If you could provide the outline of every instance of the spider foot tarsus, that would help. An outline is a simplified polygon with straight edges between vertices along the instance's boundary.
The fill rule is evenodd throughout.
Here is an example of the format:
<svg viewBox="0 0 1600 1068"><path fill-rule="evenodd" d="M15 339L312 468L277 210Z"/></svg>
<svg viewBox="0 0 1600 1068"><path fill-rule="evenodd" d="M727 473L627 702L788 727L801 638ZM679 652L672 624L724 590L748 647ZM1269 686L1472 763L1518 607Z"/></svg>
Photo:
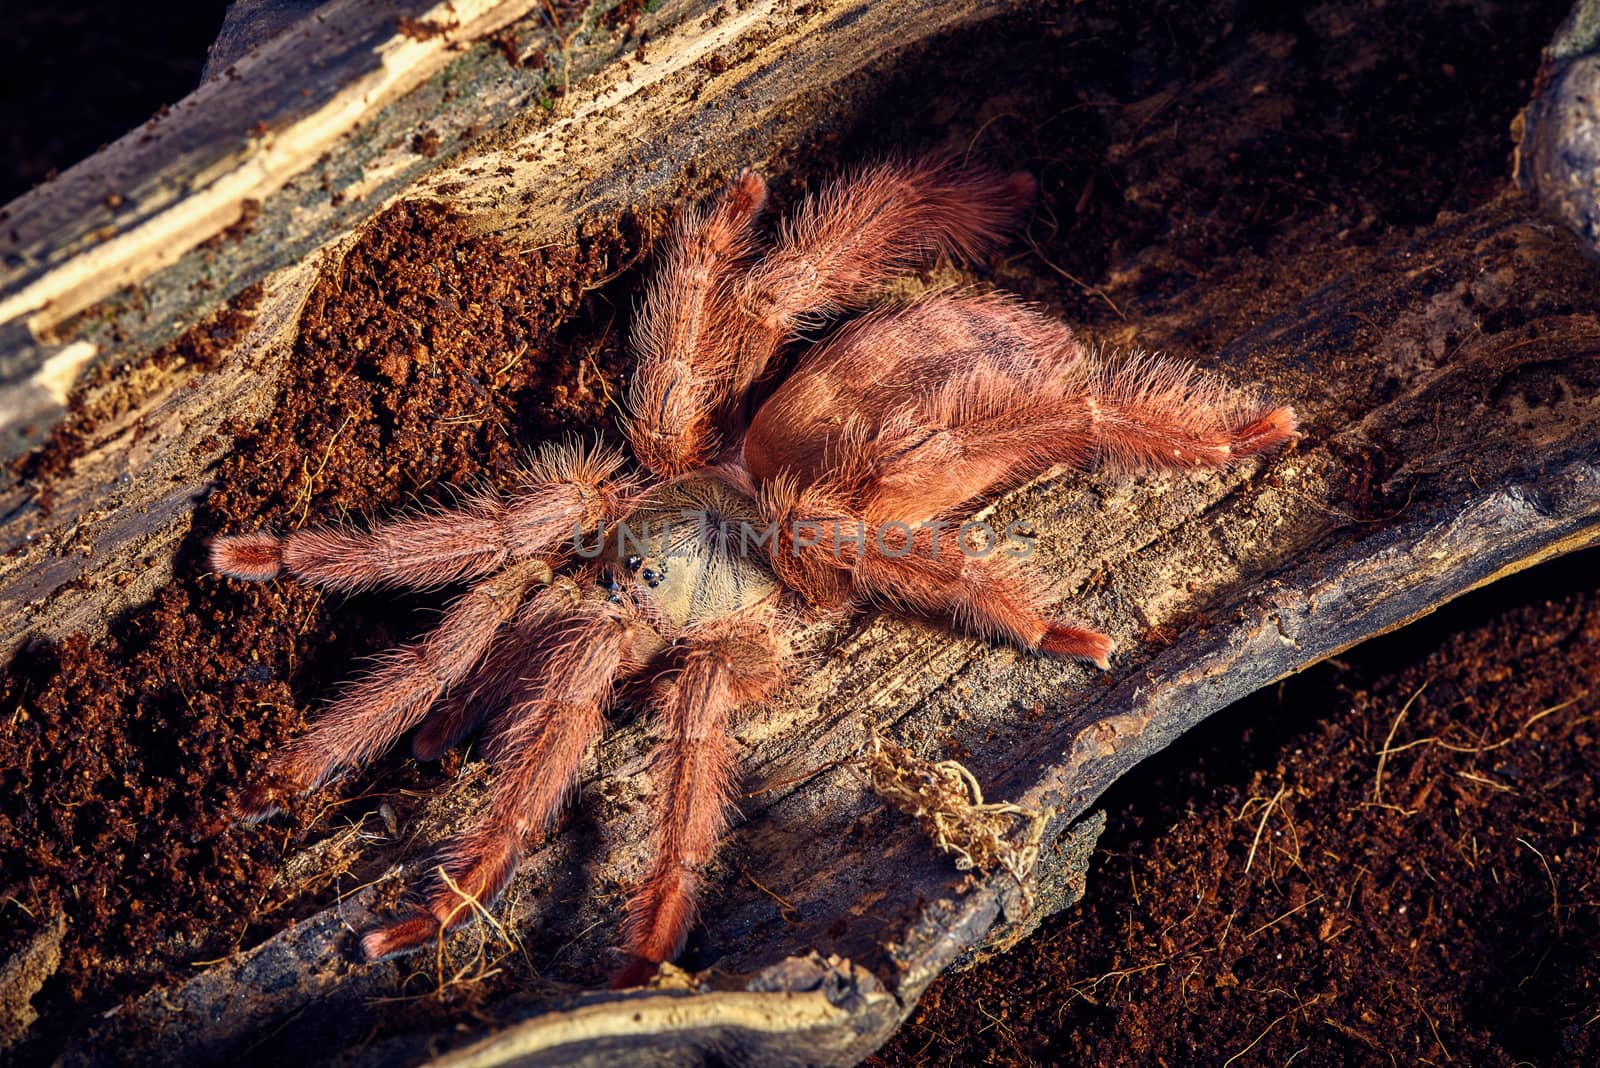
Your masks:
<svg viewBox="0 0 1600 1068"><path fill-rule="evenodd" d="M359 947L364 961L374 963L407 954L439 936L442 926L436 917L426 912L416 912L396 921L369 928L359 934Z"/></svg>
<svg viewBox="0 0 1600 1068"><path fill-rule="evenodd" d="M405 954L449 931L473 922L497 899L511 879L523 854L511 841L501 839L490 845L473 845L471 833L465 841L458 841L434 871L431 889L408 897L398 918L368 928L359 935L360 950L367 961L377 961ZM485 828L479 826L480 839Z"/></svg>
<svg viewBox="0 0 1600 1068"><path fill-rule="evenodd" d="M1051 624L1039 642L1039 649L1049 653L1079 657L1089 660L1103 670L1110 670L1109 656L1116 648L1116 642L1108 636L1095 630L1064 624Z"/></svg>
<svg viewBox="0 0 1600 1068"><path fill-rule="evenodd" d="M608 989L621 990L644 986L660 971L661 963L640 957L630 957L629 962L619 969L608 982Z"/></svg>
<svg viewBox="0 0 1600 1068"><path fill-rule="evenodd" d="M283 811L289 795L298 792L285 786L273 777L246 787L234 806L234 814L238 821L247 824L260 823Z"/></svg>
<svg viewBox="0 0 1600 1068"><path fill-rule="evenodd" d="M258 533L254 534L220 536L211 540L209 547L209 559L213 569L227 576L252 581L266 581L276 577L282 568L282 540L274 535Z"/></svg>
<svg viewBox="0 0 1600 1068"><path fill-rule="evenodd" d="M1247 457L1298 439L1299 435L1296 413L1292 407L1280 407L1270 411L1246 425L1232 431L1230 445L1231 455L1240 458Z"/></svg>

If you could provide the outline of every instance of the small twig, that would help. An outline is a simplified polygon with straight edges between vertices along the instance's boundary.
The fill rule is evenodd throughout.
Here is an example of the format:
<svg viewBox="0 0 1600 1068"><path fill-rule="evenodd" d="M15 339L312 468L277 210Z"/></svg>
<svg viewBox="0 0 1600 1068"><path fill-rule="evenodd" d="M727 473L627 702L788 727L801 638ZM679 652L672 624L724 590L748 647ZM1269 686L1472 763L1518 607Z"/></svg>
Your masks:
<svg viewBox="0 0 1600 1068"><path fill-rule="evenodd" d="M1269 816L1286 792L1286 787L1281 787L1268 803L1261 817L1252 842L1244 871L1247 875L1251 869L1258 846L1265 829Z"/></svg>
<svg viewBox="0 0 1600 1068"><path fill-rule="evenodd" d="M1279 1023L1293 1015L1294 1010L1275 1019L1248 1045L1243 1049L1236 1053L1223 1063L1222 1068L1226 1068L1246 1054L1264 1039Z"/></svg>
<svg viewBox="0 0 1600 1068"><path fill-rule="evenodd" d="M1413 704L1427 688L1432 680L1431 676L1406 700L1392 724L1384 745L1379 754L1374 786L1371 801L1375 804L1381 801L1382 781L1388 755L1391 751L1390 747L1399 728Z"/></svg>
<svg viewBox="0 0 1600 1068"><path fill-rule="evenodd" d="M603 918L593 922L575 935L570 940L555 951L546 964L547 968L553 965L562 955L568 949L579 942L582 938L607 921Z"/></svg>
<svg viewBox="0 0 1600 1068"><path fill-rule="evenodd" d="M1549 715L1574 705L1584 695L1581 694L1565 701L1542 710L1523 723L1521 730L1525 731L1536 722Z"/></svg>
<svg viewBox="0 0 1600 1068"><path fill-rule="evenodd" d="M1450 1061L1454 1059L1443 1042L1434 1019L1427 1011L1425 1006L1418 1005L1420 1010L1429 1024L1434 1038L1446 1061Z"/></svg>
<svg viewBox="0 0 1600 1068"><path fill-rule="evenodd" d="M1088 283L1062 268L1047 258L1034 240L1028 236L1027 241L1032 250L1045 265L1069 281L1077 285L1085 291L1102 299L1122 321L1127 322L1127 317L1121 309L1103 289Z"/></svg>
<svg viewBox="0 0 1600 1068"><path fill-rule="evenodd" d="M973 135L970 140L963 158L963 162L969 162L978 141L991 125L1000 120L1008 118L1022 121L1022 116L1009 112L1001 112L992 116L983 123Z"/></svg>
<svg viewBox="0 0 1600 1068"><path fill-rule="evenodd" d="M1515 792L1513 788L1474 772L1468 771L1457 771L1457 775L1477 784L1484 785L1505 792Z"/></svg>
<svg viewBox="0 0 1600 1068"><path fill-rule="evenodd" d="M0 904L8 903L14 905L25 913L31 919L37 920L38 918L36 914L14 896L8 896L0 900Z"/></svg>
<svg viewBox="0 0 1600 1068"><path fill-rule="evenodd" d="M1524 838L1518 837L1516 840L1535 853L1539 858L1546 872L1552 891L1552 917L1556 926L1556 930L1558 937L1563 933L1563 924L1560 916L1558 886L1552 870L1544 854Z"/></svg>
<svg viewBox="0 0 1600 1068"><path fill-rule="evenodd" d="M1304 909L1322 899L1326 895L1319 893L1314 897L1307 900L1300 905L1280 915L1274 919L1250 932L1245 937L1249 939Z"/></svg>
<svg viewBox="0 0 1600 1068"><path fill-rule="evenodd" d="M1239 909L1234 909L1229 915L1225 924L1224 929L1218 941L1215 952L1220 955L1225 946L1234 921L1238 914Z"/></svg>
<svg viewBox="0 0 1600 1068"><path fill-rule="evenodd" d="M801 913L794 904L761 883L747 870L741 868L741 872L749 882L779 905L781 916L786 924L795 925L800 923L802 919Z"/></svg>
<svg viewBox="0 0 1600 1068"><path fill-rule="evenodd" d="M298 527L304 523L309 511L313 485L328 465L334 445L342 432L351 420L352 416L347 414L344 420L334 432L328 443L317 470L309 474L301 490L300 515L292 526Z"/></svg>

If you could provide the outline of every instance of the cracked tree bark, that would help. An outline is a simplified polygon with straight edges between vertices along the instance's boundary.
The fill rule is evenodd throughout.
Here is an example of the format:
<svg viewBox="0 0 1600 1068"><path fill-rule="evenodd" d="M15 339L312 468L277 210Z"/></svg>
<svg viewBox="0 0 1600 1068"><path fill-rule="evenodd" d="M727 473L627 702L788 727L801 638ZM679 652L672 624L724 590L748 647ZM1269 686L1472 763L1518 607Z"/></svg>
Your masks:
<svg viewBox="0 0 1600 1068"><path fill-rule="evenodd" d="M1274 461L1183 479L1047 476L995 504L999 519L1028 518L1076 614L1117 638L1122 652L1110 677L882 618L838 637L837 654L740 735L751 777L780 785L749 798L711 879L703 925L718 954L717 973L620 996L536 984L491 1006L495 1024L471 1044L438 1055L438 1036L403 1031L356 1051L413 962L350 967L346 931L376 900L373 887L182 984L129 1003L69 1053L68 1063L96 1063L108 1049L147 1051L151 1062L223 1060L246 1048L302 1057L342 1048L361 1063L511 1064L608 1063L619 1057L691 1064L713 1055L740 1063L852 1063L883 1041L940 971L1023 937L1047 913L1077 900L1098 824L1090 809L1109 784L1211 712L1320 659L1399 626L1500 575L1600 541L1600 275L1575 240L1512 191L1474 210L1386 240L1289 309L1230 338L1214 360L1297 405L1307 430L1300 448ZM714 5L670 4L654 14L648 64L598 29L568 50L572 89L555 116L521 114L543 81L511 70L478 37L533 6L457 4L450 11L418 5L412 18L449 29L417 41L357 3L331 4L309 38L281 37L176 108L159 148L128 138L11 207L0 378L14 448L43 436L75 376L113 350L155 348L250 283L265 287L253 327L213 373L179 370L97 435L45 512L27 485L6 491L5 646L91 627L157 589L210 467L227 447L226 423L265 410L308 287L369 215L396 197L448 198L481 226L535 242L568 232L572 218L668 199L688 168L723 174L795 137L801 95L827 86L844 110L860 97L842 79L917 36L951 31L991 12L978 3L753 4L713 21ZM602 743L597 780L584 784L589 819L527 860L500 915L548 954L603 960L619 895L645 859L622 846L644 836L645 734L632 725ZM1051 811L1030 908L1009 876L964 879L901 818L867 797L847 764L871 723L922 753L949 736L970 742L970 766L992 796ZM483 782L472 776L430 805L417 840L388 859L412 866L472 808ZM1140 332L1179 338L1206 312L1177 298L1142 317ZM1218 116L1248 113L1249 70L1207 88ZM457 155L436 165L400 147L423 118ZM251 232L209 250L170 244L175 227L190 245L236 221L253 200ZM297 55L318 71L311 98L280 99ZM1130 119L1129 152L1157 135ZM131 206L122 215L103 205L109 183ZM324 173L349 194L338 208L321 187ZM459 91L448 101L435 89L447 70ZM1314 261L1326 251L1310 241L1292 254ZM576 856L599 858L575 886ZM575 898L559 915L543 901Z"/></svg>

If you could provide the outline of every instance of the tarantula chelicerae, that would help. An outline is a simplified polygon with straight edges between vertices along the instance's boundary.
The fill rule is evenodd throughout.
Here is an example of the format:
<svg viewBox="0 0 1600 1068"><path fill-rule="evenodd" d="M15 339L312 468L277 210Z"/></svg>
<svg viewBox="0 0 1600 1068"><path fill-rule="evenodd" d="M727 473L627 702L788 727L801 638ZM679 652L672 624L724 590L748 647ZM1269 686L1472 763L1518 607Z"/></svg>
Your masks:
<svg viewBox="0 0 1600 1068"><path fill-rule="evenodd" d="M1294 412L1257 404L1175 362L1098 360L1064 326L1000 295L943 294L869 312L808 349L777 383L778 357L803 331L868 300L885 282L939 253L971 258L993 247L1033 198L1034 181L933 159L865 168L802 205L767 248L754 227L767 195L763 179L746 171L707 209L681 215L632 330L638 361L623 428L642 473L611 450L546 447L511 496L478 495L456 510L401 518L366 531L326 528L218 537L210 548L217 571L259 581L284 573L337 590L476 582L427 637L396 652L325 711L311 731L277 754L240 806L252 821L383 751L413 726L416 757L434 759L483 722L496 777L484 813L448 847L416 910L361 936L370 960L411 949L469 918L508 883L526 844L556 818L619 685L633 679L660 733L654 863L634 895L626 926L627 982L677 954L694 919L697 872L724 830L735 772L730 720L783 688L791 634L807 613L872 606L945 619L987 638L1106 665L1114 644L1105 634L1051 618L1041 589L993 536L945 529L987 496L1065 462L1149 470L1223 466L1294 437Z"/></svg>

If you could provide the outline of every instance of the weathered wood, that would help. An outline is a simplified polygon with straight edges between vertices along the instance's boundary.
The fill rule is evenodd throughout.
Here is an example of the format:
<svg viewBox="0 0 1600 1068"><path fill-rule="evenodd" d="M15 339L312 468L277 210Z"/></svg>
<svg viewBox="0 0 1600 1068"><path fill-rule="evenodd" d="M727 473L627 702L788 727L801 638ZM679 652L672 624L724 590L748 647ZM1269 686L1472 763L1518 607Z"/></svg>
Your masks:
<svg viewBox="0 0 1600 1068"><path fill-rule="evenodd" d="M458 42L487 34L533 9L532 0L378 4L338 0L317 16L317 28L278 37L144 126L8 206L0 220L0 345L0 425L10 453L47 426L82 370L112 353L153 348L270 270L283 267L369 214L391 178L413 167L400 136L430 113L394 106L453 65ZM323 174L355 173L339 186L346 200L367 199L345 222L321 180ZM200 249L202 242L243 221L235 247Z"/></svg>
<svg viewBox="0 0 1600 1068"><path fill-rule="evenodd" d="M1515 177L1522 188L1538 201L1545 212L1573 230L1593 255L1600 255L1600 1L1579 0L1543 54L1536 94L1514 123L1518 144L1514 167Z"/></svg>
<svg viewBox="0 0 1600 1068"><path fill-rule="evenodd" d="M233 0L228 7L222 27L208 52L201 77L202 82L210 80L236 64L254 50L268 43L326 6L326 0Z"/></svg>
<svg viewBox="0 0 1600 1068"><path fill-rule="evenodd" d="M452 51L508 21L518 4L378 5L352 0L328 5L312 29L291 31L238 63L235 75L207 82L146 135L139 130L11 205L0 235L8 265L0 280L0 421L17 445L43 435L61 415L72 387L100 360L126 360L130 366L253 283L265 286L254 327L210 372L180 365L148 376L124 375L89 391L89 401L118 392L117 417L98 426L68 475L50 480L47 503L36 485L0 489L0 652L8 658L25 638L92 631L169 580L171 552L230 437L218 430L232 419L252 420L271 403L298 313L318 270L337 261L358 225L396 198L445 198L480 224L537 244L571 241L577 219L671 201L689 173L720 176L763 156L804 122L796 103L826 86L846 106L836 80L914 42L1016 6L1013 2L906 0L797 5L768 0L723 9L713 2L667 4L638 22L653 37L646 59L598 23L597 6L557 33L533 15L510 25L525 51L550 50L550 72L508 66L499 48L483 41ZM395 30L397 17L414 9L415 18L460 27L421 42ZM209 247L199 243L239 220L246 200L257 204L250 227ZM412 150L412 137L423 126L440 137L438 161ZM571 77L571 90L555 102L550 83ZM135 283L134 295L102 300L113 287ZM115 212L102 202L118 189L125 201Z"/></svg>
<svg viewBox="0 0 1600 1068"><path fill-rule="evenodd" d="M1269 463L1189 478L1046 477L995 504L996 517L1029 519L1075 613L1122 644L1110 677L884 618L849 631L805 682L738 732L753 790L710 875L700 952L716 970L655 991L613 996L538 979L559 967L602 976L626 885L639 876L651 786L642 726L622 726L603 742L572 827L530 856L497 914L524 948L507 950L521 985L473 1008L477 1042L429 1023L408 1034L392 999L439 968L469 965L485 926L456 938L445 957L351 967L348 930L473 810L484 786L480 767L434 800L396 840L362 845L368 866L398 865L379 883L193 979L126 1005L68 1055L69 1064L116 1058L213 1062L238 1056L323 1058L333 1049L360 1063L521 1064L640 1062L851 1063L883 1040L939 971L1015 939L1080 892L1096 797L1138 761L1226 703L1507 572L1600 541L1600 277L1569 237L1512 195L1409 235L1391 235L1291 308L1232 337L1215 358L1298 405L1306 424L1301 448ZM556 121L509 130L449 171L410 177L406 195L452 195L486 227L530 237L566 231L568 212L609 213L628 200L663 201L690 160L721 174L783 140L785 96L890 48L893 24L849 5L766 23L722 21L757 58L691 35L651 46L658 91L623 95L621 76L575 84ZM1053 810L1030 907L1010 876L965 880L900 817L873 801L847 764L871 723L923 754L955 741L991 795ZM205 385L237 394L204 411L248 411L264 402L315 262L269 275L253 334ZM154 560L183 528L187 497L161 503L167 526L120 534L138 498L117 498L97 517L87 497L76 505L93 537L95 574L139 535ZM1201 327L1210 311L1185 297L1144 309L1141 337L1179 338ZM121 599L96 588L54 599L38 615L67 630ZM139 439L173 452L173 495L204 485L174 422ZM291 861L296 872L329 864L349 843L327 838ZM1327 257L1315 228L1284 254L1286 271ZM688 86L755 110L691 106L679 97ZM107 473L127 439L109 437L103 447ZM1134 109L1122 144L1136 142L1144 125ZM521 192L538 188L538 204L507 210ZM380 1020L388 1038L360 1046ZM698 64L711 51L731 64Z"/></svg>
<svg viewBox="0 0 1600 1068"><path fill-rule="evenodd" d="M1301 449L1266 466L1184 479L1047 478L998 502L997 519L1026 517L1046 533L1051 566L1075 590L1072 610L1122 643L1111 686L1084 666L1039 660L884 618L859 631L779 706L739 731L754 780L784 784L751 797L710 883L703 935L718 966L701 996L678 990L624 997L533 987L497 1005L499 1020L526 1019L439 1063L590 1063L618 1053L687 1061L715 1050L745 1063L787 1063L803 1048L814 1062L850 1063L882 1040L938 972L993 941L1013 939L1073 893L1088 838L1067 833L1112 781L1213 710L1358 641L1394 628L1499 575L1600 540L1600 318L1564 309L1579 298L1591 309L1600 281L1567 235L1531 217L1512 196L1376 252L1370 262L1229 344L1219 357L1298 399L1308 431ZM435 961L345 968L346 924L359 924L380 890L367 890L186 985L126 1008L98 1044L162 1032L162 1054L208 1058L292 1015L297 1027L284 1048L356 1034L375 1018L372 1000ZM584 785L587 819L528 859L499 915L533 950L536 973L555 955L603 963L622 886L637 876L647 812L632 801L650 793L642 727L619 729L601 747L598 777ZM1030 913L1009 876L969 886L899 817L874 802L846 766L869 722L930 753L943 736L972 740L970 765L991 795L1054 811L1039 872L1041 901ZM416 842L387 856L405 868L470 810L483 785L476 778L429 805ZM1443 359L1416 362L1479 308L1523 309L1531 318L1503 331L1487 323ZM1350 494L1348 476L1379 443L1387 458L1370 516ZM371 1050L372 1061L419 1058L428 1042L421 1036ZM1151 323L1176 329L1191 312L1177 306ZM471 956L472 934L453 942L456 963Z"/></svg>

